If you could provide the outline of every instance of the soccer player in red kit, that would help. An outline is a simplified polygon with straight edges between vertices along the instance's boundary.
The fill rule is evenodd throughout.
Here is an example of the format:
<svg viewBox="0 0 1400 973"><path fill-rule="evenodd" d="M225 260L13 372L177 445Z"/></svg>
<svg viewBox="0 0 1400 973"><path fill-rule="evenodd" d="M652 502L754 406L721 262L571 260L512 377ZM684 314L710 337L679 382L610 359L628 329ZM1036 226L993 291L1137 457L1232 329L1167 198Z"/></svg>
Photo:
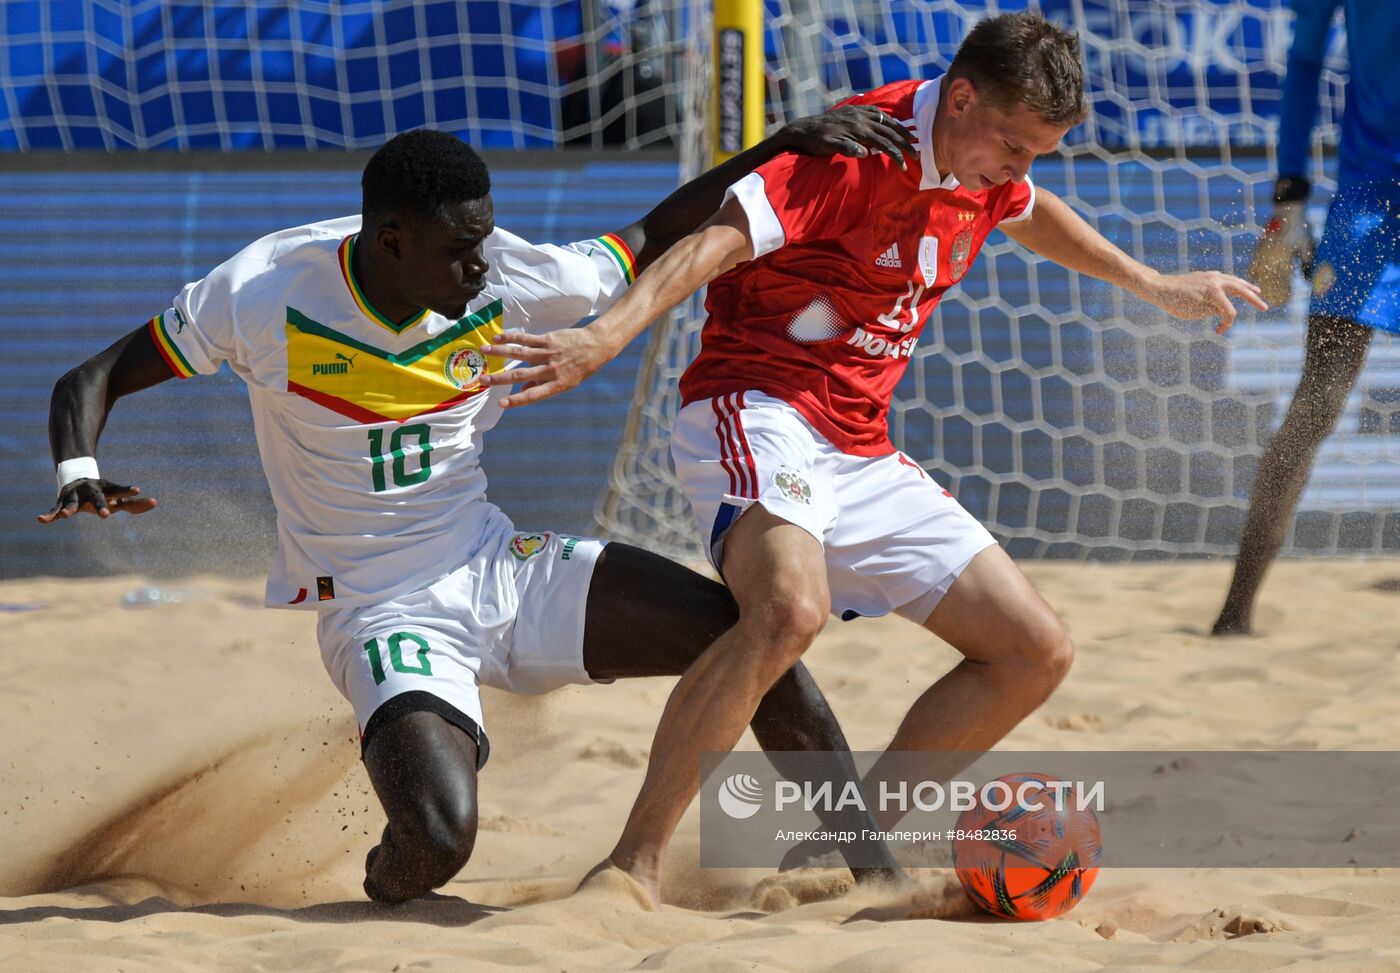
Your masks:
<svg viewBox="0 0 1400 973"><path fill-rule="evenodd" d="M656 901L663 849L699 785L699 755L733 748L766 689L807 650L831 612L843 617L900 614L936 634L966 657L915 701L893 738L889 751L981 751L991 747L1049 696L1070 667L1074 648L1064 625L985 529L888 440L887 416L891 397L933 309L945 291L959 281L994 227L1062 266L1114 283L1181 318L1219 316L1221 331L1236 317L1232 297L1265 308L1254 285L1220 272L1162 275L1123 253L1027 176L1033 158L1054 151L1067 131L1086 116L1077 39L1031 11L994 17L974 26L942 79L894 83L849 101L875 106L913 131L919 152L901 165L886 158L775 158L732 186L715 216L641 275L629 294L587 327L540 336L505 335L492 351L530 364L502 381L535 383L505 400L515 406L571 388L610 358L657 316L709 282L701 351L681 380L682 408L673 430L673 457L711 556L740 606L739 621L695 662L673 691L656 734L645 782L609 861L641 882ZM893 770L881 761L866 780L868 794Z"/></svg>

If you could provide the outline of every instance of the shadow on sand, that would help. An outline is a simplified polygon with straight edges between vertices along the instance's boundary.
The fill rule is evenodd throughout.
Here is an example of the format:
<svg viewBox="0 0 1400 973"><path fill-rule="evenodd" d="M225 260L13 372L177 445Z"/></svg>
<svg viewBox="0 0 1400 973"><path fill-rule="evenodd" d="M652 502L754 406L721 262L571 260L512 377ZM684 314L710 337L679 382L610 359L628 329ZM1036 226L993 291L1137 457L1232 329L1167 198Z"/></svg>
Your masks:
<svg viewBox="0 0 1400 973"><path fill-rule="evenodd" d="M444 927L465 926L492 915L510 911L506 908L480 905L455 896L435 894L398 905L387 906L368 901L333 902L292 909L283 909L251 903L221 903L184 907L156 895L136 903L92 906L41 905L0 911L0 926L38 922L50 918L119 923L154 915L179 913L233 918L253 916L287 919L298 922L331 923L354 923L370 921L405 922Z"/></svg>

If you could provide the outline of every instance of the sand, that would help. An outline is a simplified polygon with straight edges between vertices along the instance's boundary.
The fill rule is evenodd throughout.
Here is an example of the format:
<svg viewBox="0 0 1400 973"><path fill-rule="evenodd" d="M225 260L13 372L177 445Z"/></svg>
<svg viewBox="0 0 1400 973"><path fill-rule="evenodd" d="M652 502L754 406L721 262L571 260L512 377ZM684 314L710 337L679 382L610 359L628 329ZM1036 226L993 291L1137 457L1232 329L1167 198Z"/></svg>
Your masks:
<svg viewBox="0 0 1400 973"><path fill-rule="evenodd" d="M1020 924L977 916L947 871L924 870L916 895L850 891L845 871L700 870L693 809L675 840L661 913L644 913L617 883L567 895L610 846L638 785L668 679L566 690L538 699L487 693L494 756L481 781L482 829L473 861L438 897L384 910L362 898L363 860L383 821L360 764L351 712L326 679L315 648L313 616L259 608L260 584L199 577L179 584L192 599L133 611L120 605L138 578L79 581L47 579L0 584L7 650L0 659L0 970L170 970L1023 970L1271 969L1400 970L1400 872L1377 869L1107 869L1077 909L1050 923ZM1392 561L1288 561L1272 573L1252 638L1216 642L1204 636L1228 579L1228 564L1192 562L1147 566L1026 565L1027 573L1069 623L1080 649L1073 672L1053 698L1012 733L1003 749L1395 749L1400 735L1400 666L1396 666L1400 565ZM808 658L857 749L878 749L898 712L957 656L909 624L892 619L831 625Z"/></svg>

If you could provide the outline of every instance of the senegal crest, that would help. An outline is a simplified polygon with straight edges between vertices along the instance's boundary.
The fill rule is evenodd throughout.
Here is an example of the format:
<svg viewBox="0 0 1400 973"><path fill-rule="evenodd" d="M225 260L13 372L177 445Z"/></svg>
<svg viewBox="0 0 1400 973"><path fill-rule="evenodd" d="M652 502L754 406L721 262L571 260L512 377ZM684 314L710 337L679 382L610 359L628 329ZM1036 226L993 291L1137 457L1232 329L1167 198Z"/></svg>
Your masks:
<svg viewBox="0 0 1400 973"><path fill-rule="evenodd" d="M968 227L954 237L950 251L950 276L952 281L956 282L962 278L968 269L971 257L973 238L973 228Z"/></svg>
<svg viewBox="0 0 1400 973"><path fill-rule="evenodd" d="M796 503L809 504L811 497L811 489L807 482L798 472L791 470L778 470L774 475L774 483L781 490L788 500Z"/></svg>
<svg viewBox="0 0 1400 973"><path fill-rule="evenodd" d="M444 375L458 389L466 390L475 386L488 366L484 357L475 347L466 347L451 353L444 362Z"/></svg>
<svg viewBox="0 0 1400 973"><path fill-rule="evenodd" d="M524 561L540 553L548 543L549 533L518 533L512 537L509 543L510 552L517 560Z"/></svg>

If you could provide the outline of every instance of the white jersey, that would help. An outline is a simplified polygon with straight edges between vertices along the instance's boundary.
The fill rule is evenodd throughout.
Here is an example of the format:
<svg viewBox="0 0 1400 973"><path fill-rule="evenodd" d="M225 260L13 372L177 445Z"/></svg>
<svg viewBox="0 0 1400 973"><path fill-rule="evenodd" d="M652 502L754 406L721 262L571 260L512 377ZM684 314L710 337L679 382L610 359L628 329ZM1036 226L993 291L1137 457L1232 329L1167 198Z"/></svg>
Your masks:
<svg viewBox="0 0 1400 973"><path fill-rule="evenodd" d="M277 512L278 553L267 582L266 603L277 608L372 603L432 584L512 527L507 517L485 499L485 476L478 463L483 434L498 422L505 388L481 388L479 378L511 364L478 351L506 329L540 333L569 326L612 305L630 283L636 268L626 245L612 235L565 246L533 245L497 227L482 246L490 266L485 289L457 322L425 309L402 325L387 320L368 303L351 270L351 255L362 220L355 216L285 230L260 239L179 293L172 307L150 321L150 330L162 354L180 377L213 373L226 361L248 387L259 451Z"/></svg>

